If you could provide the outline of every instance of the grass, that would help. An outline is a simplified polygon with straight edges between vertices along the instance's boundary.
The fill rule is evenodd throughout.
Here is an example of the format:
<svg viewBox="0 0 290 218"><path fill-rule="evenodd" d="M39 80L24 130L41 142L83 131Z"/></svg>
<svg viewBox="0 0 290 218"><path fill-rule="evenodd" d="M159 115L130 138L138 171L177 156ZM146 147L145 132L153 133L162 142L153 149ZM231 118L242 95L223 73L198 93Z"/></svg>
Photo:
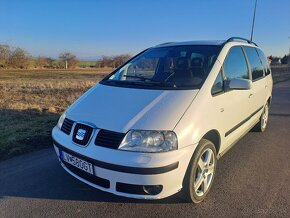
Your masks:
<svg viewBox="0 0 290 218"><path fill-rule="evenodd" d="M61 113L82 94L111 71L113 69L91 69L81 70L63 70L12 70L0 71L0 127L1 131L0 150L0 160L8 158L18 154L50 146L52 145L50 134L51 130L56 124ZM275 83L290 79L290 70L285 67L274 67L272 70Z"/></svg>
<svg viewBox="0 0 290 218"><path fill-rule="evenodd" d="M7 158L21 153L38 149L45 147L51 146L50 132L52 127L54 126L58 118L58 114L52 113L41 113L36 111L22 110L5 110L1 109L0 112L0 127L2 132L0 146L0 159Z"/></svg>

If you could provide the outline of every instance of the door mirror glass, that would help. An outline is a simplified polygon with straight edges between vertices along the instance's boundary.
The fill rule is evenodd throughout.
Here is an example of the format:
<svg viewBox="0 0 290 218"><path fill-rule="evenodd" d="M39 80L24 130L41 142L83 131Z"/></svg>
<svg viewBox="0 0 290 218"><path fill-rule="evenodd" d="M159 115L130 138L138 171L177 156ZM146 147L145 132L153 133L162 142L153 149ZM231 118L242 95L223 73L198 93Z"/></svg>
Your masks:
<svg viewBox="0 0 290 218"><path fill-rule="evenodd" d="M248 79L236 78L232 79L231 79L228 86L229 86L229 89L236 90L247 90L251 89L252 85L252 81Z"/></svg>

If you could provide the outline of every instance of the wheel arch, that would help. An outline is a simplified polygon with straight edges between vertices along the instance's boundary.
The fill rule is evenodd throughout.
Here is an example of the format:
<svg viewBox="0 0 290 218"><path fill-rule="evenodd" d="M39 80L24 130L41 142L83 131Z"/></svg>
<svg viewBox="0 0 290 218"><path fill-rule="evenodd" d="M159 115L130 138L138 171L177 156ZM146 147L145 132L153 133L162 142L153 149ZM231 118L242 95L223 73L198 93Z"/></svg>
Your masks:
<svg viewBox="0 0 290 218"><path fill-rule="evenodd" d="M204 135L203 135L202 139L206 139L212 142L214 145L216 149L217 154L218 156L220 148L221 142L221 138L219 133L218 130L214 129L213 129L209 131Z"/></svg>
<svg viewBox="0 0 290 218"><path fill-rule="evenodd" d="M272 101L272 96L269 96L267 100L268 105L270 106Z"/></svg>

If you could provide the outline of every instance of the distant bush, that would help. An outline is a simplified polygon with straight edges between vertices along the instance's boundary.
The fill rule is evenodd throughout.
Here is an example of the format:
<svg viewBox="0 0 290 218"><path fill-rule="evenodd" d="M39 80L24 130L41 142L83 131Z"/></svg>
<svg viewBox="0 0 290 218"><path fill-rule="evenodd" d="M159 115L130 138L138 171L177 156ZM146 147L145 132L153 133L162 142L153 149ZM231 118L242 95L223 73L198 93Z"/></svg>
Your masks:
<svg viewBox="0 0 290 218"><path fill-rule="evenodd" d="M9 46L7 45L1 45L0 43L0 68L7 68L9 63L9 59L11 54L11 50Z"/></svg>
<svg viewBox="0 0 290 218"><path fill-rule="evenodd" d="M131 55L127 54L121 54L123 55L109 56L102 56L101 60L98 63L98 67L109 67L116 68L120 66L126 62L131 58Z"/></svg>
<svg viewBox="0 0 290 218"><path fill-rule="evenodd" d="M55 60L51 58L40 56L36 59L36 66L39 68L54 68L54 62Z"/></svg>
<svg viewBox="0 0 290 218"><path fill-rule="evenodd" d="M3 68L27 68L29 65L29 61L30 57L26 51L18 47L16 48L11 48L10 46L6 45L0 45L0 67Z"/></svg>

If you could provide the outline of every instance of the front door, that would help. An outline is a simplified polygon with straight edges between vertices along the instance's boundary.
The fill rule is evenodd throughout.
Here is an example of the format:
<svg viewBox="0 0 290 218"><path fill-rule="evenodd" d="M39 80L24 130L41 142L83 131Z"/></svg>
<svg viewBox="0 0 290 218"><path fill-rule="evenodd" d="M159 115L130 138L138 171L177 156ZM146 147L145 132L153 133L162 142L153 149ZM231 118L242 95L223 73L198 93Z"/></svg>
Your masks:
<svg viewBox="0 0 290 218"><path fill-rule="evenodd" d="M247 130L247 121L251 114L251 100L250 98L252 90L232 90L227 87L231 80L235 78L250 79L248 66L243 50L240 46L233 46L230 50L223 64L225 85L225 92L223 96L224 100L223 111L224 109L223 116L224 142L221 150L223 150L233 143Z"/></svg>

